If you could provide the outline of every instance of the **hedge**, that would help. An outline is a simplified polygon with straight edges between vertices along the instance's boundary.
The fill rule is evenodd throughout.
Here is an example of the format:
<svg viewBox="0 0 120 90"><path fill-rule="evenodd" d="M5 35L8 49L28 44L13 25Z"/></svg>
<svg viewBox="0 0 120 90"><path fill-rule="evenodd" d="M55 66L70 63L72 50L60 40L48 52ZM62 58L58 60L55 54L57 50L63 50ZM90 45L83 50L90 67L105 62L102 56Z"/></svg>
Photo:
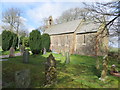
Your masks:
<svg viewBox="0 0 120 90"><path fill-rule="evenodd" d="M13 36L12 32L4 30L2 33L2 47L3 51L5 51L9 50L12 45L13 41Z"/></svg>
<svg viewBox="0 0 120 90"><path fill-rule="evenodd" d="M12 34L13 39L12 42L12 48L13 46L15 50L16 49L18 45L18 38L17 34L13 33Z"/></svg>
<svg viewBox="0 0 120 90"><path fill-rule="evenodd" d="M39 54L41 50L41 34L38 30L34 30L30 33L29 40L29 46L33 54Z"/></svg>
<svg viewBox="0 0 120 90"><path fill-rule="evenodd" d="M14 32L4 30L2 33L2 47L3 51L6 51L10 49L10 47L14 47L16 49L18 45L18 38L17 34L13 33Z"/></svg>
<svg viewBox="0 0 120 90"><path fill-rule="evenodd" d="M43 34L42 37L42 43L41 47L42 45L42 49L45 48L47 52L48 51L50 50L50 38L49 34Z"/></svg>

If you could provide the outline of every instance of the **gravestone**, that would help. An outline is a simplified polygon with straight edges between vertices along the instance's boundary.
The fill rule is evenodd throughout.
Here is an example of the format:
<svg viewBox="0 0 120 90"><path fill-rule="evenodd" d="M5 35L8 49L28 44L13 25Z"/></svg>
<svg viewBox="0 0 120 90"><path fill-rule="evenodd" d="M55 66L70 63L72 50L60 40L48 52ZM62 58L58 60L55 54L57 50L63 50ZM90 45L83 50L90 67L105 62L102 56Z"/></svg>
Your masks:
<svg viewBox="0 0 120 90"><path fill-rule="evenodd" d="M56 61L52 54L51 53L47 59L47 62L45 64L45 85L50 85L56 83L57 75L56 71L57 73L56 66Z"/></svg>
<svg viewBox="0 0 120 90"><path fill-rule="evenodd" d="M116 66L113 64L111 67L111 72L114 73L118 73L117 69L116 71Z"/></svg>
<svg viewBox="0 0 120 90"><path fill-rule="evenodd" d="M46 48L43 48L42 50L42 54L46 54Z"/></svg>
<svg viewBox="0 0 120 90"><path fill-rule="evenodd" d="M68 64L70 63L70 56L69 52L66 52L65 55L65 63Z"/></svg>
<svg viewBox="0 0 120 90"><path fill-rule="evenodd" d="M96 69L99 70L100 68L100 64L99 66L100 62L98 57L97 56L96 65Z"/></svg>
<svg viewBox="0 0 120 90"><path fill-rule="evenodd" d="M20 50L22 56L25 50L25 47L22 45L20 45Z"/></svg>
<svg viewBox="0 0 120 90"><path fill-rule="evenodd" d="M107 73L108 67L108 56L106 54L103 58L103 69L101 75L101 77L99 78L101 81L105 81Z"/></svg>
<svg viewBox="0 0 120 90"><path fill-rule="evenodd" d="M12 46L10 49L10 52L9 57L14 57L15 55L15 50Z"/></svg>
<svg viewBox="0 0 120 90"><path fill-rule="evenodd" d="M23 54L23 63L28 63L29 61L29 53L28 49L26 49Z"/></svg>
<svg viewBox="0 0 120 90"><path fill-rule="evenodd" d="M16 88L28 88L30 84L31 79L30 78L30 70L28 69L24 70L23 70L15 72L15 80Z"/></svg>

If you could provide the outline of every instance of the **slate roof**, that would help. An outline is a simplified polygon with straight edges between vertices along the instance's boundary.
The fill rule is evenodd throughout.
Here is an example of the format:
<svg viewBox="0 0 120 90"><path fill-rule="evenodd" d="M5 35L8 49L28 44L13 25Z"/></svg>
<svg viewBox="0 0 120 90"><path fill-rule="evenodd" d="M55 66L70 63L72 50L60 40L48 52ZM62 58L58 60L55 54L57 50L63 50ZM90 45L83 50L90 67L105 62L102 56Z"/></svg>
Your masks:
<svg viewBox="0 0 120 90"><path fill-rule="evenodd" d="M46 29L44 33L48 33L50 35L60 34L71 33L75 32L78 33L93 32L97 31L98 29L97 28L101 25L99 24L100 25L88 22L87 23L85 22L81 24L80 24L82 20L73 20L75 21L70 21L65 23L54 25L47 28Z"/></svg>
<svg viewBox="0 0 120 90"><path fill-rule="evenodd" d="M100 23L87 22L85 22L81 24L80 29L79 27L76 31L76 33L86 33L93 32L97 32L99 27L100 27Z"/></svg>

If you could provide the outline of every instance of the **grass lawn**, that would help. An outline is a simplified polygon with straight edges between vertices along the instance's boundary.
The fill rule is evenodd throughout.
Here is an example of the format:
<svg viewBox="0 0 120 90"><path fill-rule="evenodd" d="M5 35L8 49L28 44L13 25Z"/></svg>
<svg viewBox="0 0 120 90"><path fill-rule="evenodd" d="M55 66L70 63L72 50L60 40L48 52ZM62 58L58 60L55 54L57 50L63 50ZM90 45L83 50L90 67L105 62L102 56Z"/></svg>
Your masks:
<svg viewBox="0 0 120 90"><path fill-rule="evenodd" d="M9 55L10 51L2 51L2 53L1 51L2 55ZM15 53L19 53L21 51L15 51Z"/></svg>
<svg viewBox="0 0 120 90"><path fill-rule="evenodd" d="M102 65L100 66L100 70L96 70L95 67L95 58L89 56L71 55L70 60L71 58L70 64L64 65L65 57L60 54L53 54L55 58L57 61L57 84L48 87L51 88L118 88L118 77L111 76L108 72L108 77L106 81L104 82L100 81L99 78L101 74L100 74L102 69ZM31 55L29 64L26 64L22 63L22 58L23 57L19 56L13 58L9 58L9 60L7 61L2 61L2 71L3 69L2 76L3 82L7 83L7 85L3 87L11 87L15 88L15 71L24 70L24 69L28 69L30 70L30 74L31 80L30 88L45 88L43 85L45 80L44 69L44 62L46 61L46 57L48 57L50 53L48 53L44 55L39 55L35 56ZM109 61L109 69L110 71L110 66L113 64L117 65L117 67L120 67L114 59L113 59ZM102 62L102 57L99 57L100 61ZM116 68L119 70L120 72L120 68Z"/></svg>
<svg viewBox="0 0 120 90"><path fill-rule="evenodd" d="M3 51L1 47L0 48L0 55L9 55L10 51L9 50L7 51ZM19 53L20 51L18 48L15 52L15 53ZM28 48L27 46L26 49L30 50L29 46Z"/></svg>

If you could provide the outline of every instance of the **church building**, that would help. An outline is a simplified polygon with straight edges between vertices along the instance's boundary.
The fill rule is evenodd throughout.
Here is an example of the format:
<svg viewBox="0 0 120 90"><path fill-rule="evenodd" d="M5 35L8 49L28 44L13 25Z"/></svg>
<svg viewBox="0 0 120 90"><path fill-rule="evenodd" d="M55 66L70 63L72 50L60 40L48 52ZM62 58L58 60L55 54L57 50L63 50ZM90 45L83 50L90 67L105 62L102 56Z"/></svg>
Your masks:
<svg viewBox="0 0 120 90"><path fill-rule="evenodd" d="M52 18L52 17L51 15L48 19L48 21L46 25L47 26L44 33L46 33L50 35L51 43L50 48L53 52L62 53L66 52L70 52L70 54L74 54L87 55L95 55L95 43L96 37L94 37L98 34L102 27L102 25L98 23L95 23L91 21L86 21L81 19L77 20L75 20L59 24L54 24L54 22ZM101 47L99 47L100 51L99 49L98 55L104 55L106 53L105 48L108 48L108 37L104 37L100 43L101 45ZM106 33L105 31L104 33Z"/></svg>

